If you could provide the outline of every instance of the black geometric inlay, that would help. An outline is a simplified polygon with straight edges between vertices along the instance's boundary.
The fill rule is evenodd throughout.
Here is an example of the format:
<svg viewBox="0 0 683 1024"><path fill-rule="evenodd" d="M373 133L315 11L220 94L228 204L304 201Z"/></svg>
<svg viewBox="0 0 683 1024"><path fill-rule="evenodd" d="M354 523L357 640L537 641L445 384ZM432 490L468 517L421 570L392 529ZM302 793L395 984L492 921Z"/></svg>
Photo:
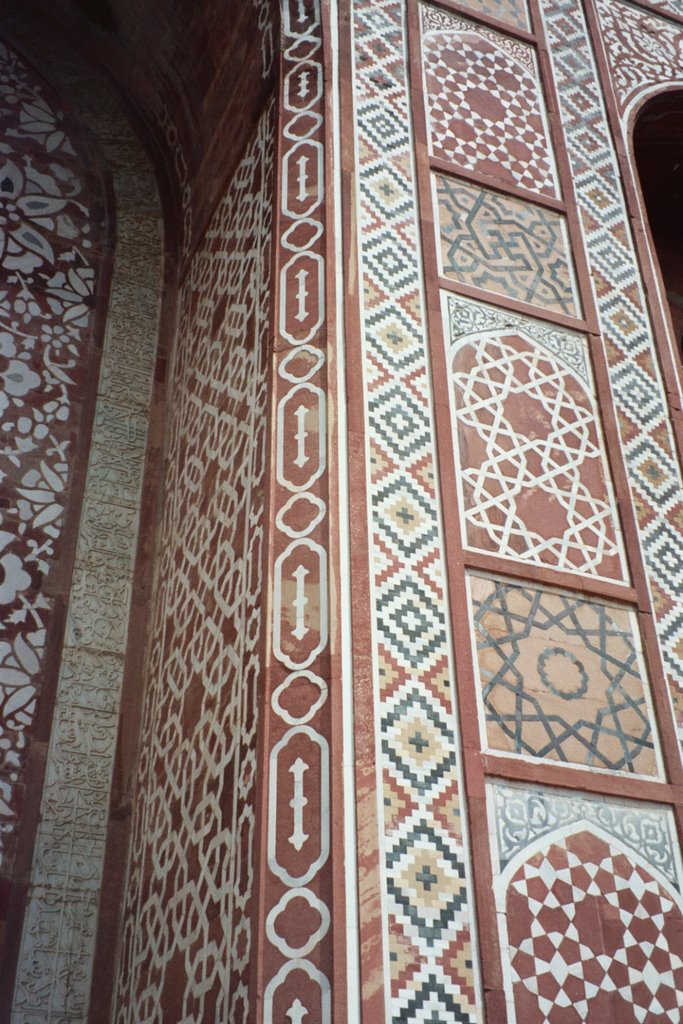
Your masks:
<svg viewBox="0 0 683 1024"><path fill-rule="evenodd" d="M482 693L491 737L499 730L513 743L514 753L581 763L615 771L639 772L638 755L654 749L652 730L633 633L617 624L608 605L490 580L491 593L474 604L476 635L482 675Z"/></svg>

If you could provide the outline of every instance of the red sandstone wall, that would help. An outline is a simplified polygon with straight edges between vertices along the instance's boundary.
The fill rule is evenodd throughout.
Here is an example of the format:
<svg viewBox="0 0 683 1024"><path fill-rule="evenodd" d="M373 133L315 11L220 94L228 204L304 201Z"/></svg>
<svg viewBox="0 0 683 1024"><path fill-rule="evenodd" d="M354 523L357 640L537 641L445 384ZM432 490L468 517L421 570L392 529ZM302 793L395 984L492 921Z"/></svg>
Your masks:
<svg viewBox="0 0 683 1024"><path fill-rule="evenodd" d="M131 869L125 912L124 948L119 980L119 1024L158 1020L247 1022L249 1015L246 978L251 950L250 904L253 884L254 799L261 632L263 516L272 208L273 106L264 116L193 257L180 292L179 331L172 375L164 518L162 528Z"/></svg>
<svg viewBox="0 0 683 1024"><path fill-rule="evenodd" d="M227 182L242 156L273 87L278 5L270 0L256 0L198 3L194 0L142 3L137 0L26 1L17 5L22 21L30 11L37 24L47 23L56 36L81 49L84 60L91 61L110 76L150 143L156 147L163 185L168 189L176 237L169 235L169 241L176 241L185 255L198 242Z"/></svg>

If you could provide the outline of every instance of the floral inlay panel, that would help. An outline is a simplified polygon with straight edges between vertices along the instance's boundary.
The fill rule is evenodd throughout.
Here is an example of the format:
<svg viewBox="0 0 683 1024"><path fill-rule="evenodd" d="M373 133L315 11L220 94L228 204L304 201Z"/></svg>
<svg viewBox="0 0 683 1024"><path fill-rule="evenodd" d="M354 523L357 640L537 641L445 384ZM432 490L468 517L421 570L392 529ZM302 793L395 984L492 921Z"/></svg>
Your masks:
<svg viewBox="0 0 683 1024"><path fill-rule="evenodd" d="M628 130L626 118L630 107L638 97L651 92L653 86L682 82L681 55L683 48L683 28L681 24L625 4L597 0L596 7L605 44L605 50L620 112L624 118L625 134Z"/></svg>
<svg viewBox="0 0 683 1024"><path fill-rule="evenodd" d="M559 569L622 580L626 571L584 337L445 294L444 303L450 372L450 390L455 452L468 547Z"/></svg>
<svg viewBox="0 0 683 1024"><path fill-rule="evenodd" d="M442 272L446 277L511 298L574 316L581 315L564 218L559 213L443 175L435 175L437 222L440 227L440 253Z"/></svg>
<svg viewBox="0 0 683 1024"><path fill-rule="evenodd" d="M53 604L50 594L62 551L61 542L69 493L75 444L81 430L83 394L98 366L93 344L95 295L103 284L103 248L107 234L102 184L92 167L94 162L61 104L25 62L0 43L0 393L0 790L0 855L5 873L9 871L17 819L21 812L24 761L36 712Z"/></svg>
<svg viewBox="0 0 683 1024"><path fill-rule="evenodd" d="M476 660L489 749L610 770L654 776L658 774L654 721L637 627L633 614L626 609L538 588L473 576L468 580L476 641Z"/></svg>
<svg viewBox="0 0 683 1024"><path fill-rule="evenodd" d="M445 11L424 7L422 11L422 53L430 147L432 154L464 169L479 171L510 185L517 185L546 195L557 196L558 188L535 57L531 46Z"/></svg>

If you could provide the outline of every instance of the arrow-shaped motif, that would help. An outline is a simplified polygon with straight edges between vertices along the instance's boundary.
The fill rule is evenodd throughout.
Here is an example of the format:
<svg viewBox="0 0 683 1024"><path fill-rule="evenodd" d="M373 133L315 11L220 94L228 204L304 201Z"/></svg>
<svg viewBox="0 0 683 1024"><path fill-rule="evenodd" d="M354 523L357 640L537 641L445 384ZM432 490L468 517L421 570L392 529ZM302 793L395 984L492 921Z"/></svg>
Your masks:
<svg viewBox="0 0 683 1024"><path fill-rule="evenodd" d="M297 440L297 455L293 462L297 467L302 468L309 461L309 457L306 453L306 440L309 436L305 428L305 420L308 410L306 406L302 404L295 410L295 417L297 421L296 442Z"/></svg>
<svg viewBox="0 0 683 1024"><path fill-rule="evenodd" d="M305 268L301 268L295 275L298 285L297 293L298 309L295 318L300 322L304 321L308 315L306 304L306 300L308 296L308 292L306 286L306 281L308 276L308 272Z"/></svg>
<svg viewBox="0 0 683 1024"><path fill-rule="evenodd" d="M307 97L309 89L309 78L310 72L307 70L300 72L299 81L299 88L298 92L299 98L305 99Z"/></svg>
<svg viewBox="0 0 683 1024"><path fill-rule="evenodd" d="M293 831L288 840L298 852L309 837L303 830L303 813L308 801L304 794L304 775L310 766L302 759L298 757L289 770L293 777L294 783L294 789L293 798L289 804L293 811Z"/></svg>
<svg viewBox="0 0 683 1024"><path fill-rule="evenodd" d="M293 574L296 584L296 594L293 604L296 614L296 624L292 632L297 640L302 640L309 631L305 621L305 609L309 599L305 594L305 578L309 574L309 570L303 565L299 565Z"/></svg>
<svg viewBox="0 0 683 1024"><path fill-rule="evenodd" d="M297 198L298 198L299 202L304 202L307 197L307 189L308 177L306 170L309 158L304 154L299 157L297 161L298 173L298 182L299 190Z"/></svg>

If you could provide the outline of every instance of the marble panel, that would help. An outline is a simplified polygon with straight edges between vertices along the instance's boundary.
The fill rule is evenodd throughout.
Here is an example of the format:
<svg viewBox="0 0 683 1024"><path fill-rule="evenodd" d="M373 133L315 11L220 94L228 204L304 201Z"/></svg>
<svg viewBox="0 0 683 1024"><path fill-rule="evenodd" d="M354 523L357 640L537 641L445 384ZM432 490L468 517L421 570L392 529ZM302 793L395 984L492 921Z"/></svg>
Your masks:
<svg viewBox="0 0 683 1024"><path fill-rule="evenodd" d="M627 572L620 529L592 381L586 337L444 293L443 304L449 358L454 448L467 547L596 577L625 581Z"/></svg>
<svg viewBox="0 0 683 1024"><path fill-rule="evenodd" d="M494 854L500 871L494 886L511 1024L566 1024L567 1020L656 1022L674 1024L681 1019L683 964L680 955L683 918L681 859L672 812L664 807L542 789L496 784L489 786L489 809L495 825Z"/></svg>

